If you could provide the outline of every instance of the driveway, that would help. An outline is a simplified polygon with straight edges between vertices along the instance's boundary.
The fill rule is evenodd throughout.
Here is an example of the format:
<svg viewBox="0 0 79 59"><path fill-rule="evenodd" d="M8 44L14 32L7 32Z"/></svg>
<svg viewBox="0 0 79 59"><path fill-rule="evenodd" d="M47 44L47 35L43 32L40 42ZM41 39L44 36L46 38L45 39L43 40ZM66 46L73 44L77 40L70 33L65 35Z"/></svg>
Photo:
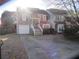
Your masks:
<svg viewBox="0 0 79 59"><path fill-rule="evenodd" d="M69 41L64 38L62 34L50 35L35 36L29 35L23 35L9 34L10 35L0 36L1 37L3 38L0 38L1 39L6 38L4 39L9 38L6 40L4 40L4 45L2 47L2 58L4 59L12 59L12 57L15 57L15 59L70 59L70 58L75 56L75 55L79 53L79 44L78 43ZM5 58L4 57L5 55Z"/></svg>
<svg viewBox="0 0 79 59"><path fill-rule="evenodd" d="M48 35L38 36L24 35L19 35L20 38L24 44L24 46L27 51L27 53L29 57L29 59L70 59L70 58L75 56L75 55L79 53L79 44L75 42L73 42L66 40L65 39L63 36L64 35L58 34L56 35Z"/></svg>
<svg viewBox="0 0 79 59"><path fill-rule="evenodd" d="M19 36L15 34L6 34L8 35L4 35L0 36L0 40L1 38L4 42L4 44L2 46L2 59L28 59L27 53L24 46L23 45L23 44L19 38Z"/></svg>

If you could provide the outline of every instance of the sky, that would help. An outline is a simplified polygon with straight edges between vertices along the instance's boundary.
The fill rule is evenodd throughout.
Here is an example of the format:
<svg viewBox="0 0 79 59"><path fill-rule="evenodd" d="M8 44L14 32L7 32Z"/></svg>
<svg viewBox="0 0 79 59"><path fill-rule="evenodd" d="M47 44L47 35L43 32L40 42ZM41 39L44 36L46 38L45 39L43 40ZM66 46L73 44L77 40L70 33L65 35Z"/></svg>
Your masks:
<svg viewBox="0 0 79 59"><path fill-rule="evenodd" d="M0 16L1 18L1 14L6 10L11 11L17 11L15 10L19 7L20 8L26 8L30 7L35 8L45 9L50 8L54 8L59 9L57 8L64 9L61 7L55 7L57 6L53 4L54 3L57 3L55 1L57 0L11 0L10 2L3 4L5 5L0 6ZM47 4L50 4L50 2L54 2L52 3L52 5L48 7ZM79 3L77 6L79 10Z"/></svg>
<svg viewBox="0 0 79 59"><path fill-rule="evenodd" d="M40 0L13 0L9 2L4 4L5 5L0 6L0 16L1 18L1 14L6 10L11 11L17 11L15 10L19 7L20 8L26 8L30 7L35 8L46 9L46 5L45 5L44 1Z"/></svg>
<svg viewBox="0 0 79 59"><path fill-rule="evenodd" d="M54 8L59 9L57 8L64 9L60 7L55 7L57 6L53 4L54 3L56 3L55 0L9 0L11 1L4 4L1 6L0 7L0 16L1 18L1 14L6 10L11 11L17 11L15 10L19 7L20 8L26 8L30 7L35 8L45 9L50 8ZM50 2L54 2L52 4L52 5L48 7L47 5L50 5ZM79 5L78 4L78 6L79 6Z"/></svg>

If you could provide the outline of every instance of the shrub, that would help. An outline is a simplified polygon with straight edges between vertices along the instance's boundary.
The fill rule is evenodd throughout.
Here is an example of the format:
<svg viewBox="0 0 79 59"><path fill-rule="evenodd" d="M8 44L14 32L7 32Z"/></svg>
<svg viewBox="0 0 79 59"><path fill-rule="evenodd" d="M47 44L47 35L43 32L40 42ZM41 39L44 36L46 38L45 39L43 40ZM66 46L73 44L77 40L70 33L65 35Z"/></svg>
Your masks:
<svg viewBox="0 0 79 59"><path fill-rule="evenodd" d="M12 26L6 26L2 28L0 28L0 35L3 35L13 33L15 32L15 26L14 25Z"/></svg>
<svg viewBox="0 0 79 59"><path fill-rule="evenodd" d="M64 33L64 34L71 35L77 33L78 29L74 28L65 28Z"/></svg>

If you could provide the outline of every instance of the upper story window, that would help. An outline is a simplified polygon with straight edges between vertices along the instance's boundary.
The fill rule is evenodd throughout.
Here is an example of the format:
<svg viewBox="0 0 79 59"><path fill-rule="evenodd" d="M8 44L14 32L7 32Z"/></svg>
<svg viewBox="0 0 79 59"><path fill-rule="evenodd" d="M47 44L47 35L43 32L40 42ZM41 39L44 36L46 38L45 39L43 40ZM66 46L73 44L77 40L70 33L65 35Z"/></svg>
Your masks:
<svg viewBox="0 0 79 59"><path fill-rule="evenodd" d="M60 16L56 15L56 20L59 21L59 17Z"/></svg>
<svg viewBox="0 0 79 59"><path fill-rule="evenodd" d="M57 15L56 17L56 21L64 21L64 16L60 15Z"/></svg>

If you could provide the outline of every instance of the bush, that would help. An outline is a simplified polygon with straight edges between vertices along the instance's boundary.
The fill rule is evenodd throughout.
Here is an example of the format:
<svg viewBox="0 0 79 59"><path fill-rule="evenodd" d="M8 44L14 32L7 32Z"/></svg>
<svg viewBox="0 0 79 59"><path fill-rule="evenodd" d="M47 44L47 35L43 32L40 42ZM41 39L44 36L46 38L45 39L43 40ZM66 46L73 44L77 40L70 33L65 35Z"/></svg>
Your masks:
<svg viewBox="0 0 79 59"><path fill-rule="evenodd" d="M68 39L69 40L75 41L79 41L79 34L77 33L78 31L78 29L74 28L66 28L64 31L64 37Z"/></svg>
<svg viewBox="0 0 79 59"><path fill-rule="evenodd" d="M2 29L1 27L0 31L0 35L5 35L6 33L6 29Z"/></svg>
<svg viewBox="0 0 79 59"><path fill-rule="evenodd" d="M15 32L15 26L10 26L12 27L5 26L7 27L0 28L0 35L3 35L13 33Z"/></svg>
<svg viewBox="0 0 79 59"><path fill-rule="evenodd" d="M70 35L74 34L73 35L77 33L78 29L74 28L65 28L64 33L65 34Z"/></svg>
<svg viewBox="0 0 79 59"><path fill-rule="evenodd" d="M79 35L78 33L77 35L78 29L79 31L78 26L71 26L69 29L66 25L64 32L65 39L66 38L70 40L72 39L73 40L78 40L79 39Z"/></svg>

